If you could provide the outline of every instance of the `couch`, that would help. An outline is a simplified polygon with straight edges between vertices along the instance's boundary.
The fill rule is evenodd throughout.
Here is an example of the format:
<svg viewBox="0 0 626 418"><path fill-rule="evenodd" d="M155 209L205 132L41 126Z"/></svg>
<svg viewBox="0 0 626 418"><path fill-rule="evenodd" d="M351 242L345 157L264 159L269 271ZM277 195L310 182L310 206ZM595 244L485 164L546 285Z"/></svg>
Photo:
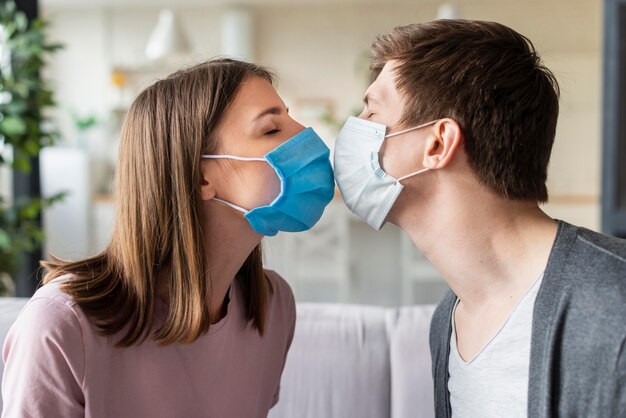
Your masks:
<svg viewBox="0 0 626 418"><path fill-rule="evenodd" d="M269 418L434 418L430 355L428 347L428 329L434 306L427 305L397 308L386 308L367 306L331 304L299 304L297 327L282 379L279 404L270 411ZM4 341L9 328L28 299L10 298L0 298L0 341ZM4 367L0 361L0 373Z"/></svg>

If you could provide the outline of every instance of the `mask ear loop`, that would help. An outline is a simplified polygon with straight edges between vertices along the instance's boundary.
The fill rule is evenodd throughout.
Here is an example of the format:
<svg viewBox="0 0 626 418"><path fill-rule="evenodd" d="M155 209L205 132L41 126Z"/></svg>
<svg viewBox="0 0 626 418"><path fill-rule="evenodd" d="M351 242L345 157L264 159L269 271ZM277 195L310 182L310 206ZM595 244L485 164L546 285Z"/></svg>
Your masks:
<svg viewBox="0 0 626 418"><path fill-rule="evenodd" d="M243 157L231 155L202 155L201 158L206 159L229 159L241 161L262 161L260 162L266 161L265 158L253 157ZM244 214L248 214L249 212L247 209L218 198L212 198L211 200L218 202L238 211Z"/></svg>
<svg viewBox="0 0 626 418"><path fill-rule="evenodd" d="M204 159L229 159L241 161L262 161L260 162L266 161L265 158L255 157L243 157L231 155L202 155L201 157Z"/></svg>
<svg viewBox="0 0 626 418"><path fill-rule="evenodd" d="M385 140L386 139L401 135L427 126L435 124L439 120L435 120L430 122L423 124L391 134L385 136ZM400 182L409 178L430 170L430 168L425 168L409 174L401 177L396 180Z"/></svg>
<svg viewBox="0 0 626 418"><path fill-rule="evenodd" d="M244 208L218 198L213 198L210 200L213 200L219 203L223 204L244 214L248 214L250 212Z"/></svg>
<svg viewBox="0 0 626 418"><path fill-rule="evenodd" d="M417 175L430 170L430 168L425 168L420 170L419 170L410 174L403 176L397 179L398 182L400 182L409 178Z"/></svg>
<svg viewBox="0 0 626 418"><path fill-rule="evenodd" d="M390 138L404 134L427 126L435 124L439 119L424 124L397 132L385 136L385 138Z"/></svg>

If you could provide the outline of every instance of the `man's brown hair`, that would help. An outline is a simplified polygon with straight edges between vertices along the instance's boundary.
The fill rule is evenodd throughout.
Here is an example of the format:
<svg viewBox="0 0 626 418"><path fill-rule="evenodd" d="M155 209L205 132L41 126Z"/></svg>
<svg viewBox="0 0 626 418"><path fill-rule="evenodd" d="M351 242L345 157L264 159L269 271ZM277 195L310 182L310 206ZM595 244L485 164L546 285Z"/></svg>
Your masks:
<svg viewBox="0 0 626 418"><path fill-rule="evenodd" d="M412 126L429 121L448 117L457 121L462 129L465 150L471 167L481 183L503 198L545 202L548 198L546 183L548 165L555 134L558 114L559 87L554 75L542 63L532 43L528 38L501 24L493 22L461 20L439 20L431 22L398 27L386 34L378 36L372 45L372 77L377 77L387 61L396 60L400 62L395 71L397 88L407 101L401 120L402 126Z"/></svg>

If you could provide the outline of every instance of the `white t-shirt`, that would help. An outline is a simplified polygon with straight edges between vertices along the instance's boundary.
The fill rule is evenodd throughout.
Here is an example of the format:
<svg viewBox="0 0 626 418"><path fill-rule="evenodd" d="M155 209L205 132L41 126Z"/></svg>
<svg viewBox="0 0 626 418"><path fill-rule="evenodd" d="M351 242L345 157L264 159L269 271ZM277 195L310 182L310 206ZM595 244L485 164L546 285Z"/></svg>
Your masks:
<svg viewBox="0 0 626 418"><path fill-rule="evenodd" d="M528 380L529 372L531 339L534 303L543 277L543 273L522 298L496 334L474 358L467 362L462 359L458 352L455 325L456 304L452 316L452 334L450 342L449 371L450 376L448 386L453 417L473 418L527 417Z"/></svg>

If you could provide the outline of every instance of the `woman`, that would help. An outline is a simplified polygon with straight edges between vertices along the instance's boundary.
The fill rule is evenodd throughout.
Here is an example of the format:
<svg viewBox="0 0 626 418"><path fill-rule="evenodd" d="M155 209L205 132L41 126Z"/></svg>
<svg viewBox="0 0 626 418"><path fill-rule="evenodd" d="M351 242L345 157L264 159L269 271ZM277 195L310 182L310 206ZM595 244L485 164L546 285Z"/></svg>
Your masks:
<svg viewBox="0 0 626 418"><path fill-rule="evenodd" d="M308 229L318 220L333 194L334 186L327 149L316 134L293 120L273 87L270 72L252 64L222 58L179 71L143 91L131 106L122 129L116 180L117 214L112 240L104 252L92 258L70 262L57 259L42 263L48 270L44 282L11 329L4 348L3 417L264 417L278 400L280 374L295 330L295 303L290 287L276 273L263 270L260 243L263 235Z"/></svg>

